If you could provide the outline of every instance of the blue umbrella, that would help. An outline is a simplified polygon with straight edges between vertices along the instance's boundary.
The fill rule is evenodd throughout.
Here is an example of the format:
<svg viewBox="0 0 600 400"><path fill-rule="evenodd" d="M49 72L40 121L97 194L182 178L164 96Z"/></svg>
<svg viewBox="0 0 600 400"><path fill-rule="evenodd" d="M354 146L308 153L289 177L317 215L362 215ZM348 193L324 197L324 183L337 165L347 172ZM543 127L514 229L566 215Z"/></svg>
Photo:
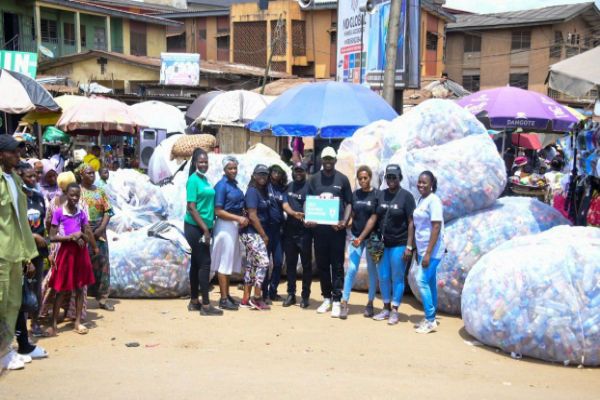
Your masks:
<svg viewBox="0 0 600 400"><path fill-rule="evenodd" d="M326 82L302 84L286 91L274 101L252 122L246 126L250 131L259 132L271 130L274 136L319 136L323 138L342 138L352 136L357 129L379 120L392 120L399 115L378 95L369 89L360 85L330 81Z"/></svg>

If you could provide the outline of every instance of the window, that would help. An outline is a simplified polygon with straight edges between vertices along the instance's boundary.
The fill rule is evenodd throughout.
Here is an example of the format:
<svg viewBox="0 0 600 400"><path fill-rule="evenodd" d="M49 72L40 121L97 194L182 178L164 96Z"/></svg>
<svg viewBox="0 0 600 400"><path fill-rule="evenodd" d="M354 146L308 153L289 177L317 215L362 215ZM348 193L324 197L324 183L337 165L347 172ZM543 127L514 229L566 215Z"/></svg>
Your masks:
<svg viewBox="0 0 600 400"><path fill-rule="evenodd" d="M147 56L147 44L146 27L145 23L134 21L130 21L130 51L132 55L143 56Z"/></svg>
<svg viewBox="0 0 600 400"><path fill-rule="evenodd" d="M80 28L81 46L83 48L87 46L86 33L86 31L85 26L81 25Z"/></svg>
<svg viewBox="0 0 600 400"><path fill-rule="evenodd" d="M75 26L73 23L69 23L65 22L63 25L63 41L65 45L74 46L75 44Z"/></svg>
<svg viewBox="0 0 600 400"><path fill-rule="evenodd" d="M204 30L199 30L199 39L202 40L206 40L207 38L207 32L204 28Z"/></svg>
<svg viewBox="0 0 600 400"><path fill-rule="evenodd" d="M531 41L531 31L527 30L516 30L512 32L511 50L525 50L530 49Z"/></svg>
<svg viewBox="0 0 600 400"><path fill-rule="evenodd" d="M463 77L463 84L462 86L467 90L471 92L476 92L480 90L480 75L466 75L464 76Z"/></svg>
<svg viewBox="0 0 600 400"><path fill-rule="evenodd" d="M562 52L563 38L562 32L558 31L554 31L554 42L550 48L550 57L553 58L559 58L562 56Z"/></svg>
<svg viewBox="0 0 600 400"><path fill-rule="evenodd" d="M524 89L528 89L528 73L511 73L509 77L509 85L513 87L516 87Z"/></svg>
<svg viewBox="0 0 600 400"><path fill-rule="evenodd" d="M567 39L568 43L573 46L579 46L580 42L580 34L576 33L569 33Z"/></svg>
<svg viewBox="0 0 600 400"><path fill-rule="evenodd" d="M41 22L41 38L43 42L52 43L58 43L57 22L52 20L42 19Z"/></svg>
<svg viewBox="0 0 600 400"><path fill-rule="evenodd" d="M464 51L465 53L474 52L480 52L481 50L481 37L479 36L467 34L465 36L464 47Z"/></svg>
<svg viewBox="0 0 600 400"><path fill-rule="evenodd" d="M220 49L229 51L230 45L230 39L229 35L224 35L217 37L217 49Z"/></svg>
<svg viewBox="0 0 600 400"><path fill-rule="evenodd" d="M94 49L101 50L105 50L107 49L106 38L106 31L104 27L94 27Z"/></svg>
<svg viewBox="0 0 600 400"><path fill-rule="evenodd" d="M429 50L437 51L438 43L438 36L436 33L428 32L426 34L426 49Z"/></svg>

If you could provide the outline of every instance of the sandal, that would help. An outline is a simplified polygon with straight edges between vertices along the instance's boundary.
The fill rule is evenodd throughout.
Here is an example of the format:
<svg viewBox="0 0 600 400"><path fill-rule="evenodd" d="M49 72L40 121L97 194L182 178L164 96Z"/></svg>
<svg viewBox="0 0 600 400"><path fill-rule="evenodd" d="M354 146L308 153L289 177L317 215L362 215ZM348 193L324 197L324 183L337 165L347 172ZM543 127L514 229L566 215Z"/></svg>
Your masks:
<svg viewBox="0 0 600 400"><path fill-rule="evenodd" d="M57 332L54 328L50 327L46 329L44 333L44 337L55 337L57 336Z"/></svg>
<svg viewBox="0 0 600 400"><path fill-rule="evenodd" d="M79 326L74 328L74 331L79 334L84 335L88 333L89 331L89 329L83 325L81 323Z"/></svg>
<svg viewBox="0 0 600 400"><path fill-rule="evenodd" d="M99 308L108 311L114 311L115 309L113 305L106 303L99 303Z"/></svg>

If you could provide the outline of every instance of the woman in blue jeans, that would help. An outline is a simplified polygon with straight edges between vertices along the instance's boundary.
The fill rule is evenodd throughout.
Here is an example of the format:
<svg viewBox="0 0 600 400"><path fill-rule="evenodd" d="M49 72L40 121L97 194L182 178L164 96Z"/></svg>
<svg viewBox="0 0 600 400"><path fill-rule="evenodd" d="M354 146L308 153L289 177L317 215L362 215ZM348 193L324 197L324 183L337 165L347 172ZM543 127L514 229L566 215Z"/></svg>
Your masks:
<svg viewBox="0 0 600 400"><path fill-rule="evenodd" d="M443 206L440 199L435 193L437 189L437 180L431 171L424 171L419 175L417 186L420 196L417 206L413 213L414 227L414 239L417 247L418 261L416 278L424 309L425 317L416 327L416 333L430 333L437 328L436 314L437 298L437 292L436 271L445 251L443 236L444 236Z"/></svg>
<svg viewBox="0 0 600 400"><path fill-rule="evenodd" d="M400 184L402 177L400 166L396 164L391 164L386 167L385 178L388 189L380 191L376 213L379 229L384 246L383 255L378 267L380 291L384 305L384 309L372 318L377 321L388 320L388 324L394 325L399 322L398 308L400 304L404 290L405 269L412 256L413 247L408 244L413 242L413 214L415 207L415 202L411 193L401 188Z"/></svg>
<svg viewBox="0 0 600 400"><path fill-rule="evenodd" d="M371 187L372 171L368 166L360 166L357 171L357 178L360 188L353 193L352 200L352 222L350 227L352 236L350 244L348 248L349 259L349 263L344 282L344 287L341 302L341 308L340 319L346 319L348 315L348 302L362 256L365 252L368 239L375 225L376 217L377 202L379 191ZM369 280L368 295L368 302L363 315L370 318L374 316L373 302L377 288L377 271L375 262L367 250L366 254L367 268Z"/></svg>

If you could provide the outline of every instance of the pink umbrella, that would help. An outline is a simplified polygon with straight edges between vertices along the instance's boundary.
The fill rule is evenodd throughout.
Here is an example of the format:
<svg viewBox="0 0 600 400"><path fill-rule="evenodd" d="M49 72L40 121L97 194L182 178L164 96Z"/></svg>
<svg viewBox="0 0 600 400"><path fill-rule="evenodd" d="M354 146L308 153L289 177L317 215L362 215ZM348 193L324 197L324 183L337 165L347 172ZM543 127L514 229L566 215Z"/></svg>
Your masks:
<svg viewBox="0 0 600 400"><path fill-rule="evenodd" d="M113 99L97 96L91 96L63 113L56 125L59 129L71 134L104 135L133 135L138 128L147 126L144 120L130 107L126 104Z"/></svg>

